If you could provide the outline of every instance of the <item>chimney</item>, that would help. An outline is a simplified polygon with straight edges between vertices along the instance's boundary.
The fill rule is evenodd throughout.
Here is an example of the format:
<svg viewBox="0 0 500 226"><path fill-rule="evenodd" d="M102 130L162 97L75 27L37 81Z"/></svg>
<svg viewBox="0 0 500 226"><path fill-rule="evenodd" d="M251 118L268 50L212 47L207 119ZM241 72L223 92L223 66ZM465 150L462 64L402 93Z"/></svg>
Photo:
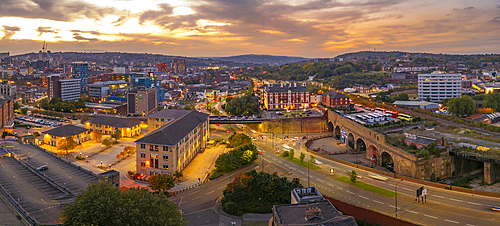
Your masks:
<svg viewBox="0 0 500 226"><path fill-rule="evenodd" d="M294 89L298 88L297 87L297 84L295 82L294 84Z"/></svg>
<svg viewBox="0 0 500 226"><path fill-rule="evenodd" d="M306 221L310 220L316 217L318 218L322 218L321 215L322 210L317 207L310 207L312 208L307 208L306 211Z"/></svg>
<svg viewBox="0 0 500 226"><path fill-rule="evenodd" d="M281 83L281 89L283 89L283 83Z"/></svg>

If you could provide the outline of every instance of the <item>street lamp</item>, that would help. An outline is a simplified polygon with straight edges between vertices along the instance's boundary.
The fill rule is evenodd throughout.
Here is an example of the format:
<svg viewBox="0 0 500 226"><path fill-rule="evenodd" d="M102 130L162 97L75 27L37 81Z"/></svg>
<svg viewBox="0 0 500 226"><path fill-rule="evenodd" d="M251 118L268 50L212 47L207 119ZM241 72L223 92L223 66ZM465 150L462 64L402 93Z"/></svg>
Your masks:
<svg viewBox="0 0 500 226"><path fill-rule="evenodd" d="M103 161L101 161L101 170L103 168L102 165Z"/></svg>
<svg viewBox="0 0 500 226"><path fill-rule="evenodd" d="M403 179L400 180L400 181L396 183L395 190L395 213L397 219L398 210L397 203L397 188L399 183L403 181Z"/></svg>

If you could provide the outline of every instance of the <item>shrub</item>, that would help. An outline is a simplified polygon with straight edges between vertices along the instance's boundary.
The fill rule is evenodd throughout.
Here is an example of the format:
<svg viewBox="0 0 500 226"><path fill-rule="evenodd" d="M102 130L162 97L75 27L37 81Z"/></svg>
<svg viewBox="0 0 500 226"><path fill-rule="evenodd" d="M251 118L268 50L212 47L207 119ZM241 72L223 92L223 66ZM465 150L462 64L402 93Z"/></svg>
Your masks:
<svg viewBox="0 0 500 226"><path fill-rule="evenodd" d="M280 155L280 156L285 157L289 157L290 153L289 151L283 151Z"/></svg>

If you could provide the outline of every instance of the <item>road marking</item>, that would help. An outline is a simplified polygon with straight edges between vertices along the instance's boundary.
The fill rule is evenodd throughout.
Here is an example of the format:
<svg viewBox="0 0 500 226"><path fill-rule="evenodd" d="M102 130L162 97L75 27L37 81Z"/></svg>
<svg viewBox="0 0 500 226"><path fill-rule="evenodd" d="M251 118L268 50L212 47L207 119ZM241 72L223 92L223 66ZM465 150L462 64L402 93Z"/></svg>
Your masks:
<svg viewBox="0 0 500 226"><path fill-rule="evenodd" d="M343 189L339 187L335 187L338 189L343 190Z"/></svg>
<svg viewBox="0 0 500 226"><path fill-rule="evenodd" d="M406 210L406 211L411 213L418 214L418 212L413 211L409 210Z"/></svg>
<svg viewBox="0 0 500 226"><path fill-rule="evenodd" d="M223 189L227 186L223 186L219 188L218 189L218 190Z"/></svg>
<svg viewBox="0 0 500 226"><path fill-rule="evenodd" d="M433 195L433 196L441 198L445 198L443 196Z"/></svg>
<svg viewBox="0 0 500 226"><path fill-rule="evenodd" d="M389 186L395 186L395 184L392 184L388 183Z"/></svg>
<svg viewBox="0 0 500 226"><path fill-rule="evenodd" d="M15 176L12 176L17 180L19 179Z"/></svg>
<svg viewBox="0 0 500 226"><path fill-rule="evenodd" d="M392 205L388 205L392 208L394 208L396 207ZM399 206L397 209L401 209Z"/></svg>
<svg viewBox="0 0 500 226"><path fill-rule="evenodd" d="M202 197L200 196L194 198L191 200L195 200Z"/></svg>
<svg viewBox="0 0 500 226"><path fill-rule="evenodd" d="M368 200L369 198L359 195L360 197Z"/></svg>
<svg viewBox="0 0 500 226"><path fill-rule="evenodd" d="M42 201L46 204L48 203L42 199L40 200Z"/></svg>
<svg viewBox="0 0 500 226"><path fill-rule="evenodd" d="M408 188L402 187L403 189L411 191L413 190Z"/></svg>
<svg viewBox="0 0 500 226"><path fill-rule="evenodd" d="M424 216L436 219L439 219L437 217L425 214L424 215Z"/></svg>
<svg viewBox="0 0 500 226"><path fill-rule="evenodd" d="M347 192L352 194L355 195L355 193L350 191L347 191Z"/></svg>
<svg viewBox="0 0 500 226"><path fill-rule="evenodd" d="M445 220L445 221L457 224L460 222L453 221L446 219Z"/></svg>
<svg viewBox="0 0 500 226"><path fill-rule="evenodd" d="M375 202L381 204L385 204L381 202L376 200L372 200Z"/></svg>
<svg viewBox="0 0 500 226"><path fill-rule="evenodd" d="M324 181L320 179L316 179L319 181L323 183L324 183Z"/></svg>
<svg viewBox="0 0 500 226"><path fill-rule="evenodd" d="M471 202L467 202L470 204L476 205L480 205L482 204Z"/></svg>
<svg viewBox="0 0 500 226"><path fill-rule="evenodd" d="M215 192L216 191L212 191L207 193L205 194L208 195Z"/></svg>
<svg viewBox="0 0 500 226"><path fill-rule="evenodd" d="M450 198L450 200L461 202L463 201L461 200L459 200Z"/></svg>
<svg viewBox="0 0 500 226"><path fill-rule="evenodd" d="M330 183L326 183L329 185L333 187L334 185Z"/></svg>
<svg viewBox="0 0 500 226"><path fill-rule="evenodd" d="M468 226L474 226L476 225L466 224Z"/></svg>

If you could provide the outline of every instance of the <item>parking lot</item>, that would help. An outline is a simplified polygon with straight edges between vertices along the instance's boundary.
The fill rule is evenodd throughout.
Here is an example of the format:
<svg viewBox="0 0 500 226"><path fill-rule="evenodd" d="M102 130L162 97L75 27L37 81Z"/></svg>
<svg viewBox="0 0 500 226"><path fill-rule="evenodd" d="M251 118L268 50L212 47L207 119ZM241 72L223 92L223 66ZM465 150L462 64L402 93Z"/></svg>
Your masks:
<svg viewBox="0 0 500 226"><path fill-rule="evenodd" d="M25 160L26 163L34 168L44 165L48 165L48 169L43 171L47 177L64 186L73 193L77 193L85 189L90 184L97 183L97 177L87 172L67 163L66 161L61 160L50 154L32 146L11 141L2 142L3 147L10 150L16 154L25 155L30 158Z"/></svg>
<svg viewBox="0 0 500 226"><path fill-rule="evenodd" d="M63 203L72 202L70 201L74 200L36 175L15 159L11 157L4 157L0 159L0 183L3 187L12 197L24 209L39 222L43 224L49 224L60 223L60 215ZM4 155L6 152L1 151Z"/></svg>
<svg viewBox="0 0 500 226"><path fill-rule="evenodd" d="M30 116L16 116L15 119L20 122L23 123L33 125L31 126L39 128L49 126L53 127L63 125L64 120L62 119L58 119L54 117L31 116Z"/></svg>

